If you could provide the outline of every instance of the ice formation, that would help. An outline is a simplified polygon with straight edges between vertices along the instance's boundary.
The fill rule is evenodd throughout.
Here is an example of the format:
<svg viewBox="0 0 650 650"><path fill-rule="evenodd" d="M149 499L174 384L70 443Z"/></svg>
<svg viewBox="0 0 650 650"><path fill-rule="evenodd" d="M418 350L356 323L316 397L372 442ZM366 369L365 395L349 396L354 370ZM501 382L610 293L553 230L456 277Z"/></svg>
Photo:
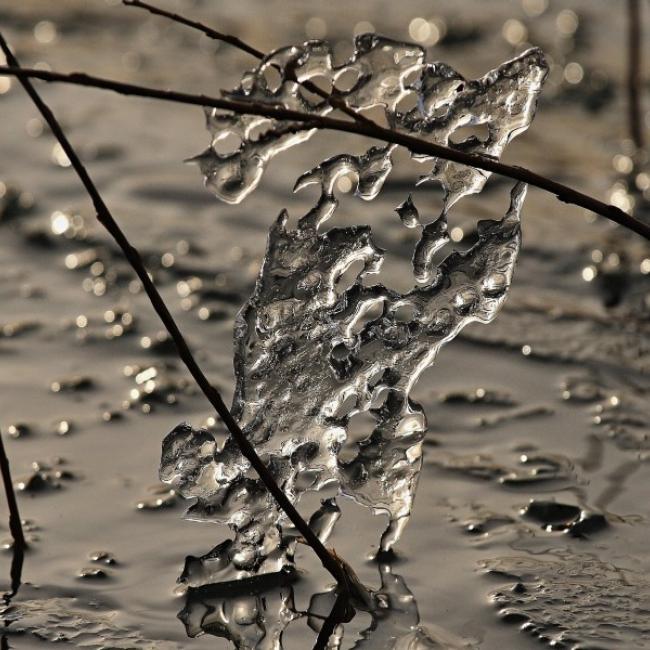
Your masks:
<svg viewBox="0 0 650 650"><path fill-rule="evenodd" d="M228 639L237 650L282 650L284 632L298 620L305 620L317 632L332 609L336 595L334 590L313 594L306 612L300 611L295 605L292 581L296 575L288 574L274 584L264 581L265 576L245 581L247 589L236 589L241 585L218 585L188 592L184 606L179 615L185 626L188 636L192 638L205 634ZM391 564L379 563L378 568L379 589L368 592L368 601L365 608L370 615L370 624L355 637L351 635L356 650L380 649L439 650L463 650L473 646L438 626L425 626L421 624L417 603L404 578L393 572ZM328 645L332 649L343 647L345 631L343 626L338 626Z"/></svg>
<svg viewBox="0 0 650 650"><path fill-rule="evenodd" d="M440 263L438 253L448 242L446 212L460 197L480 191L488 177L485 172L434 158L419 158L433 167L419 182L437 180L446 192L441 216L429 223L421 217L410 196L397 210L405 227L422 229L413 256L414 288L402 294L369 280L383 262L384 252L374 243L369 225L324 229L337 207L336 182L343 174L356 177L356 194L367 201L376 197L391 170L393 145L373 146L363 155L342 154L328 159L298 179L295 190L317 183L321 191L317 204L291 229L284 210L270 229L267 251L252 295L235 321L235 368L237 383L232 412L283 490L295 502L305 493L334 483L342 494L389 517L380 548L388 552L399 538L411 511L421 464L421 447L426 425L424 411L408 395L423 371L433 363L440 348L470 322L490 323L506 298L520 244L519 215L526 188L518 183L512 191L510 208L503 220L478 222L478 241L467 252L452 252ZM326 100L308 101L300 84L319 75L330 81L337 96L357 111L382 106L392 127L447 146L458 127L486 124L488 136L483 141L471 136L453 147L498 157L509 140L529 126L547 68L540 50L532 49L475 81L466 80L444 63L426 63L423 49L368 34L356 38L354 55L344 64L334 67L328 43L316 41L278 50L245 76L239 88L225 95L239 100L271 103L322 115L333 109ZM231 438L219 446L210 432L179 424L162 444L161 479L174 485L182 496L196 499L187 514L190 518L228 523L236 536L186 568L185 582L213 580L279 570L291 562L293 542L282 513ZM222 157L212 147L197 158L208 186L225 202L238 203L257 186L269 159L313 133L260 117L235 115L209 110L207 120L215 142L232 133L241 139L239 150ZM348 423L360 413L370 413L376 425L358 440L351 440ZM350 90L336 91L338 81L349 72L356 78ZM340 279L354 264L363 266L349 287ZM401 102L415 93L416 107L401 112ZM319 533L324 541L333 526L325 525ZM267 130L256 138L254 132L264 126Z"/></svg>
<svg viewBox="0 0 650 650"><path fill-rule="evenodd" d="M307 113L326 115L334 109L328 101L305 91L301 84L319 78L331 84L333 95L360 112L377 107L383 107L389 127L447 146L454 132L463 127L483 125L488 132L484 140L471 136L453 146L464 151L499 157L510 140L528 128L534 114L538 95L548 70L542 51L534 47L477 80L467 80L449 66L440 62L426 63L424 48L412 44L398 42L372 34L356 36L354 53L347 62L335 66L329 42L309 41L301 45L286 47L271 53L255 68L244 75L239 87L223 95L233 100L273 104ZM211 108L206 110L207 124L212 136L212 145L196 158L207 186L218 198L229 203L239 203L258 186L267 164L274 156L310 138L316 129L304 130L300 124L275 121L262 116L234 114ZM419 181L438 180L445 189L447 207L466 195L482 190L489 173L440 159L417 156L420 161L432 163L432 170ZM216 151L217 143L234 135L241 141L237 151L222 155ZM382 186L371 181L372 191L366 191L364 179L360 179L358 191L361 198L372 199ZM391 145L375 153L383 159L381 177L390 171ZM351 157L340 156L341 163Z"/></svg>

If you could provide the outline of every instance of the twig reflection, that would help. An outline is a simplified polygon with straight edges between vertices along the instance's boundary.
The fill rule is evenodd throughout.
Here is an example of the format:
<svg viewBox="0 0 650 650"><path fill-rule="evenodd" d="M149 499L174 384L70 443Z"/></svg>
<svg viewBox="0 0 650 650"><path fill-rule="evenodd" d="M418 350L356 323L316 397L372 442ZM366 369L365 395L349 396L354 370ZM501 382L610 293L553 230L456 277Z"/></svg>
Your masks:
<svg viewBox="0 0 650 650"><path fill-rule="evenodd" d="M301 611L295 607L293 583L298 579L295 571L239 581L188 589L184 607L178 615L190 637L208 634L230 640L235 650L283 650L283 633L293 621L304 620L318 635L314 649L334 649L342 646L346 626L341 621L341 599L335 588L312 595L307 611ZM420 617L416 600L402 576L395 574L390 562L380 562L377 567L381 586L369 592L368 603L355 603L356 608L369 614L372 622L352 641L354 650L393 650L399 648L429 649L466 647L465 643L439 631L433 632L420 625Z"/></svg>
<svg viewBox="0 0 650 650"><path fill-rule="evenodd" d="M5 449L1 433L0 434L0 466L9 512L9 527L13 539L12 550L12 560L10 570L10 591L3 594L6 609L10 604L12 599L17 593L20 587L25 550L27 546L24 536L11 476L9 462ZM0 649L4 650L10 647L7 637L3 634L0 638ZM9 621L5 620L5 628L9 625Z"/></svg>

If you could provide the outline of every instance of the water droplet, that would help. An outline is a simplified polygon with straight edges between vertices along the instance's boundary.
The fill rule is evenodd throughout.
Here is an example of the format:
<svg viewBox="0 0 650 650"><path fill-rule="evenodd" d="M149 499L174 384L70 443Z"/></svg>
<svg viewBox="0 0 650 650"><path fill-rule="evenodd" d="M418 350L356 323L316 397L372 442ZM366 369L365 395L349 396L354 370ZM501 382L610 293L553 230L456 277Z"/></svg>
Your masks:
<svg viewBox="0 0 650 650"><path fill-rule="evenodd" d="M54 432L58 435L63 436L67 435L72 431L73 427L72 423L68 420L60 420L54 424Z"/></svg>

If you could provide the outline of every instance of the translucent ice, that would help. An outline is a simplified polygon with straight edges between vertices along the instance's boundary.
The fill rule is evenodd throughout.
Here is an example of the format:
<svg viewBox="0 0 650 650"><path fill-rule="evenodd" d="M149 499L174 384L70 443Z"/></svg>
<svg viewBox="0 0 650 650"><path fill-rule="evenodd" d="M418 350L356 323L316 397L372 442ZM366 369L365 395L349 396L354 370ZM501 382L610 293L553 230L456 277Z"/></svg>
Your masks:
<svg viewBox="0 0 650 650"><path fill-rule="evenodd" d="M236 389L231 411L284 492L296 503L304 493L331 485L364 506L389 517L380 550L389 551L399 538L411 512L419 474L426 416L409 394L423 371L433 363L441 347L472 322L488 323L496 316L508 292L520 244L520 211L526 189L521 183L513 187L509 211L501 221L479 221L477 242L467 252L451 252L440 262L438 253L448 242L446 209L462 196L480 191L487 177L483 172L434 159L427 180L440 180L446 192L441 216L427 224L410 197L396 209L405 226L422 230L413 255L413 289L401 293L369 280L380 270L384 257L367 225L325 228L339 205L334 191L341 176L354 177L357 196L369 201L376 197L391 170L394 145L374 146L362 155L342 154L329 158L297 179L295 190L314 184L321 189L316 205L291 229L284 210L271 227L266 254L252 295L237 316L234 333ZM274 52L245 77L233 97L322 113L332 110L326 100L307 101L299 82L321 75L335 87L344 73L355 72L356 83L338 95L354 110L382 106L391 126L446 145L458 127L487 124L487 140L469 138L454 146L498 156L509 139L529 126L546 68L541 52L533 49L476 81L467 81L444 64L425 64L423 49L370 35L357 37L355 53L345 65L333 66L328 44L316 41ZM180 495L196 500L187 513L190 518L227 523L236 536L187 565L183 580L189 584L279 570L291 563L296 535L288 531L286 519L231 437L219 445L210 432L181 424L168 435L163 444L161 480L172 483ZM277 153L310 134L266 119L266 132L256 138L251 133L262 124L258 117L227 115L210 111L207 119L215 141L231 133L241 138L240 149L224 158L211 149L199 159L208 185L225 201L238 202L257 186L266 163ZM340 513L322 511L313 524L325 541ZM375 422L359 439L352 438L350 422L363 413ZM418 106L404 113L398 109L404 97L415 92ZM351 284L342 282L351 268L360 268Z"/></svg>
<svg viewBox="0 0 650 650"><path fill-rule="evenodd" d="M320 40L280 49L265 57L256 68L245 74L238 88L224 93L225 97L240 101L275 105L317 115L326 115L334 109L326 99L305 91L301 83L319 78L331 86L335 97L359 112L381 106L391 127L432 142L498 158L510 140L527 129L533 117L539 92L547 72L547 66L541 50L533 48L493 70L479 80L467 80L445 63L426 63L424 49L416 45L394 41L372 34L356 36L354 54L342 64L334 65L330 45ZM283 122L253 115L239 115L211 108L206 110L207 124L212 136L211 146L196 158L207 186L221 199L229 203L239 203L257 186L269 161L279 153L308 140L316 129L305 130L300 124ZM431 170L419 182L437 180L443 184L447 208L464 195L480 192L488 176L487 172L432 157L417 156L418 160L432 165ZM482 127L486 134L482 139L473 134L453 143L452 138L457 129ZM218 143L231 137L240 143L234 151L221 154L217 152ZM358 189L363 198L374 198L363 191L361 181Z"/></svg>
<svg viewBox="0 0 650 650"><path fill-rule="evenodd" d="M364 284L367 275L379 270L383 257L367 226L334 228L321 234L314 224L325 220L319 208L305 216L294 231L287 228L284 212L272 227L266 256L252 297L239 314L235 325L237 387L233 405L233 413L284 491L295 501L307 490L317 490L334 481L344 493L390 518L380 545L385 551L394 545L410 513L421 463L421 444L426 425L424 411L408 397L420 374L433 362L440 348L472 321L489 322L496 316L510 284L520 242L519 213L526 189L518 184L513 191L511 208L503 220L479 222L479 240L467 253L453 252L431 273L432 280L401 295L379 284ZM285 560L281 531L282 514L231 438L220 449L209 432L180 424L164 441L161 480L172 481L183 496L198 498L188 512L191 518L228 522L238 535L227 553L233 566L251 572L268 560L267 568L279 569ZM356 456L345 461L338 458L352 417L363 412L371 413L376 423L367 436L356 443ZM365 265L350 288L336 284L343 273L357 260ZM380 315L366 322L363 314L380 305ZM411 315L403 320L404 307Z"/></svg>

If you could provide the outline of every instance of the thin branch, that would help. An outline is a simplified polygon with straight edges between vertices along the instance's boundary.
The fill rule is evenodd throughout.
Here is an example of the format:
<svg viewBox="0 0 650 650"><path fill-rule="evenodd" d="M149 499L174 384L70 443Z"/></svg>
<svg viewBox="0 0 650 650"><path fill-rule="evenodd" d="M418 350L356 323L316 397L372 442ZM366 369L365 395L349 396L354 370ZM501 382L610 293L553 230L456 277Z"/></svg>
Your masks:
<svg viewBox="0 0 650 650"><path fill-rule="evenodd" d="M241 40L238 37L220 32L201 23L163 9L139 0L123 0L124 5L143 9L154 15L160 16L199 31L206 35L211 39L227 43L259 59L264 58L265 54L259 50Z"/></svg>
<svg viewBox="0 0 650 650"><path fill-rule="evenodd" d="M488 156L466 152L423 140L407 134L385 128L373 122L366 124L356 123L345 120L295 111L276 105L226 99L139 86L80 73L65 74L49 71L19 68L15 66L0 66L0 74L15 76L22 80L36 78L50 82L59 82L114 91L123 95L144 97L190 105L207 106L242 114L254 114L278 120L296 122L295 130L318 129L351 133L403 146L414 153L445 159L523 182L553 194L562 202L580 207L600 215L635 232L650 241L650 225L639 220L613 205L609 204L520 166L508 165Z"/></svg>
<svg viewBox="0 0 650 650"><path fill-rule="evenodd" d="M11 475L9 462L4 445L1 432L0 433L0 468L6 496L9 513L9 526L13 541L13 556L10 573L11 579L11 592L4 597L7 603L17 591L21 583L22 568L24 555L27 545L24 535Z"/></svg>
<svg viewBox="0 0 650 650"><path fill-rule="evenodd" d="M641 0L627 0L628 36L628 106L630 137L638 150L642 149L645 145L643 118L641 103L642 80L641 73L642 49L642 33Z"/></svg>
<svg viewBox="0 0 650 650"><path fill-rule="evenodd" d="M22 528L22 525L12 481L9 462L4 445L1 433L0 434L0 468L9 511L9 526L12 537L14 541L14 545L24 549L27 547Z"/></svg>
<svg viewBox="0 0 650 650"><path fill-rule="evenodd" d="M27 548L14 543L12 550L12 557L10 569L10 584L11 590L3 595L3 599L6 605L8 605L17 593L22 583L22 572L25 554ZM5 626L8 626L9 622L5 622Z"/></svg>
<svg viewBox="0 0 650 650"><path fill-rule="evenodd" d="M278 485L270 471L259 457L226 406L219 392L209 381L197 363L184 337L151 279L137 250L131 244L113 217L76 152L68 140L56 118L25 75L19 75L20 82L57 139L86 190L94 206L97 218L117 243L140 280L155 310L176 346L179 356L202 391L219 415L244 455L258 474L271 494L320 559L323 565L332 575L345 593L349 593L347 574L338 561L332 556ZM0 46L13 70L20 70L20 65L0 33Z"/></svg>
<svg viewBox="0 0 650 650"><path fill-rule="evenodd" d="M142 0L122 0L124 5L143 9L154 15L160 16L180 24L190 27L203 33L211 39L227 43L261 60L267 55L239 38L232 35L223 33L201 23L172 12L167 11ZM289 79L297 83L310 92L324 99L333 107L341 111L360 123L373 124L372 120L351 109L339 95L326 92L308 80L299 82L294 73L290 72Z"/></svg>

